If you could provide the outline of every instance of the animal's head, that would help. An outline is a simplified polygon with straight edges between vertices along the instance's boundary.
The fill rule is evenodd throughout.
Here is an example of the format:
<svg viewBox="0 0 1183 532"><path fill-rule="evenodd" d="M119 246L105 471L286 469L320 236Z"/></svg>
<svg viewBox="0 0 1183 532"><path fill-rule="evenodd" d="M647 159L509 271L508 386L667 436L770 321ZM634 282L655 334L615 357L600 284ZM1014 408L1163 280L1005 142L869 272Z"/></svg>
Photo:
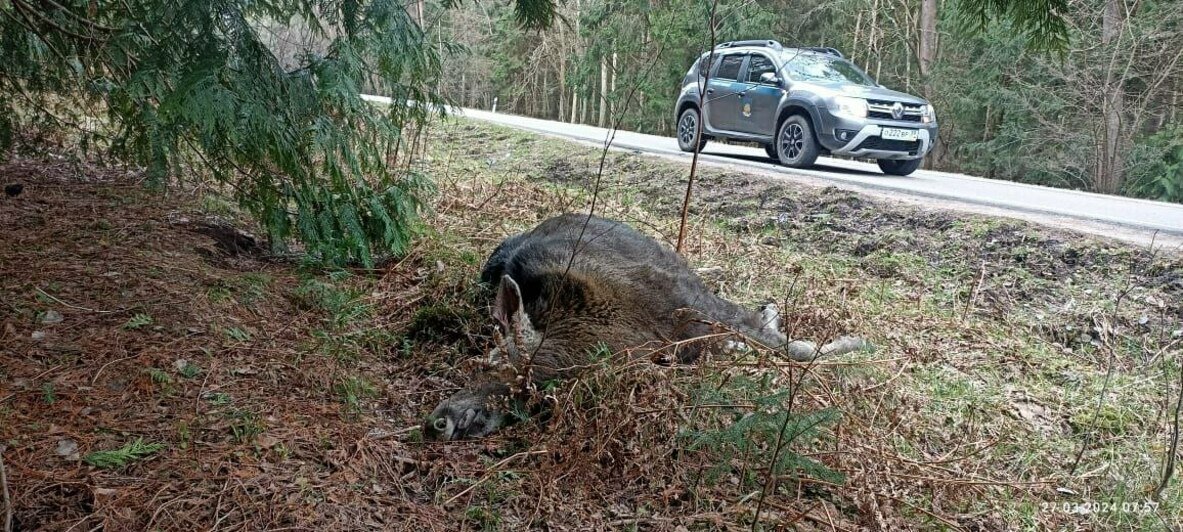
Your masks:
<svg viewBox="0 0 1183 532"><path fill-rule="evenodd" d="M442 441L483 437L495 431L502 425L504 416L500 409L498 391L505 390L503 386L491 386L486 388L468 389L461 390L438 405L424 422L423 433L426 439Z"/></svg>
<svg viewBox="0 0 1183 532"><path fill-rule="evenodd" d="M507 390L505 384L491 384L483 387L464 389L442 402L424 422L423 433L427 439L449 440L481 437L492 433L502 425L505 419L501 403ZM501 280L498 286L492 312L499 328L497 336L498 345L490 351L489 358L496 364L509 364L517 368L537 346L540 340L525 312L520 287L512 278L506 275Z"/></svg>

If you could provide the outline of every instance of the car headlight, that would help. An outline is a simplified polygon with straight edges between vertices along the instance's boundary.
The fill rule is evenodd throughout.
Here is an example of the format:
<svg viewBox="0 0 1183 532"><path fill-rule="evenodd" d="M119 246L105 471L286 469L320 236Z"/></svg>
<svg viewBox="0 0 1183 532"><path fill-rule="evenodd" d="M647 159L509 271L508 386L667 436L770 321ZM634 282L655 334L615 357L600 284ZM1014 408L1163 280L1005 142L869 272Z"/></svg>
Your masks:
<svg viewBox="0 0 1183 532"><path fill-rule="evenodd" d="M854 118L866 118L868 114L867 104L865 99L842 96L834 96L831 102L834 114Z"/></svg>
<svg viewBox="0 0 1183 532"><path fill-rule="evenodd" d="M935 123L936 119L935 108L930 104L928 104L923 107L921 118L923 123Z"/></svg>

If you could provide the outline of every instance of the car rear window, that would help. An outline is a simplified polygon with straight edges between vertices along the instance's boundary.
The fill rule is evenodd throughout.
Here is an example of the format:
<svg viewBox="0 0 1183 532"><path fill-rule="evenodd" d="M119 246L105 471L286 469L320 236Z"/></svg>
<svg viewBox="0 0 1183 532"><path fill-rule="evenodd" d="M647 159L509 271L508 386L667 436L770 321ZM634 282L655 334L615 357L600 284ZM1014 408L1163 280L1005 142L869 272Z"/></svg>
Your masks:
<svg viewBox="0 0 1183 532"><path fill-rule="evenodd" d="M745 56L741 54L731 54L723 57L715 77L724 80L738 80L741 67Z"/></svg>

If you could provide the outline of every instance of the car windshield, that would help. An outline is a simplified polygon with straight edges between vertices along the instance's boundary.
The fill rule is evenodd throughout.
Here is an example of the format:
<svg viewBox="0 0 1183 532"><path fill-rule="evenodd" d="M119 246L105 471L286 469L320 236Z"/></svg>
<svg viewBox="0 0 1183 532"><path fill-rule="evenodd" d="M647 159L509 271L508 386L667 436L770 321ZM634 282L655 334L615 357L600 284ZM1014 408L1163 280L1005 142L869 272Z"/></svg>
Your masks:
<svg viewBox="0 0 1183 532"><path fill-rule="evenodd" d="M783 67L790 79L797 81L823 81L845 83L851 83L866 86L876 86L875 82L867 75L847 60L827 55L795 52L791 54L790 58Z"/></svg>

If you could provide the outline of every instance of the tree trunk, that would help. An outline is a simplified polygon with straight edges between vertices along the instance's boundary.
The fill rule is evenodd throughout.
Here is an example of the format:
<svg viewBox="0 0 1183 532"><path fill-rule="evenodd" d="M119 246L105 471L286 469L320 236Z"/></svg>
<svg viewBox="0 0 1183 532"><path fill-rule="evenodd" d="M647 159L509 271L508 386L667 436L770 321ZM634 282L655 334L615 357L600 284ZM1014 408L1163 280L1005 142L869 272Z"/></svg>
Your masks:
<svg viewBox="0 0 1183 532"><path fill-rule="evenodd" d="M868 26L869 32L867 47L867 55L865 71L871 72L871 61L875 55L877 31L879 0L874 0L872 4L872 10Z"/></svg>
<svg viewBox="0 0 1183 532"><path fill-rule="evenodd" d="M614 51L612 54L611 70L610 74L611 78L609 91L610 95L610 104L609 102L610 115L614 121L618 121L616 110L616 101L617 95L616 91L617 85L616 85L618 73L617 67L618 61L618 54Z"/></svg>
<svg viewBox="0 0 1183 532"><path fill-rule="evenodd" d="M938 16L938 0L923 0L921 5L918 58L921 75L925 78L926 90L928 76L929 76L937 54L938 46L937 20Z"/></svg>
<svg viewBox="0 0 1183 532"><path fill-rule="evenodd" d="M931 81L931 72L937 56L939 36L937 32L937 25L939 0L922 0L919 27L918 61L922 80L924 97L931 102L936 92ZM925 164L927 168L932 169L944 158L946 150L944 143L939 138Z"/></svg>
<svg viewBox="0 0 1183 532"><path fill-rule="evenodd" d="M572 89L571 96L570 123L575 124L577 119L578 103L578 97L579 87L577 86Z"/></svg>
<svg viewBox="0 0 1183 532"><path fill-rule="evenodd" d="M558 121L561 121L565 119L567 115L566 110L565 88L566 80L566 59L560 56L559 61L558 101Z"/></svg>
<svg viewBox="0 0 1183 532"><path fill-rule="evenodd" d="M1172 95L1171 101L1171 105L1169 109L1169 123L1173 124L1177 124L1177 113L1179 106L1179 95L1183 90L1176 90Z"/></svg>
<svg viewBox="0 0 1183 532"><path fill-rule="evenodd" d="M857 63L856 58L859 51L858 47L860 39L860 33L863 13L859 9L856 19L856 25L855 25L853 41L851 49L851 53L849 59L852 63Z"/></svg>
<svg viewBox="0 0 1183 532"><path fill-rule="evenodd" d="M542 107L541 112L541 116L547 119L551 119L550 112L550 96L549 77L546 70L542 69L542 81L541 104Z"/></svg>
<svg viewBox="0 0 1183 532"><path fill-rule="evenodd" d="M598 125L600 127L604 127L607 120L608 102L607 98L608 86L608 70L607 55L603 55L601 59L600 99Z"/></svg>
<svg viewBox="0 0 1183 532"><path fill-rule="evenodd" d="M1125 105L1123 81L1116 69L1115 61L1111 63L1106 74L1102 104L1103 123L1100 148L1094 178L1094 188L1099 192L1113 194L1120 192L1124 179L1125 162L1126 158L1123 125L1123 116ZM1102 34L1102 49L1109 51L1119 45L1125 11L1122 0L1106 0L1103 17Z"/></svg>

